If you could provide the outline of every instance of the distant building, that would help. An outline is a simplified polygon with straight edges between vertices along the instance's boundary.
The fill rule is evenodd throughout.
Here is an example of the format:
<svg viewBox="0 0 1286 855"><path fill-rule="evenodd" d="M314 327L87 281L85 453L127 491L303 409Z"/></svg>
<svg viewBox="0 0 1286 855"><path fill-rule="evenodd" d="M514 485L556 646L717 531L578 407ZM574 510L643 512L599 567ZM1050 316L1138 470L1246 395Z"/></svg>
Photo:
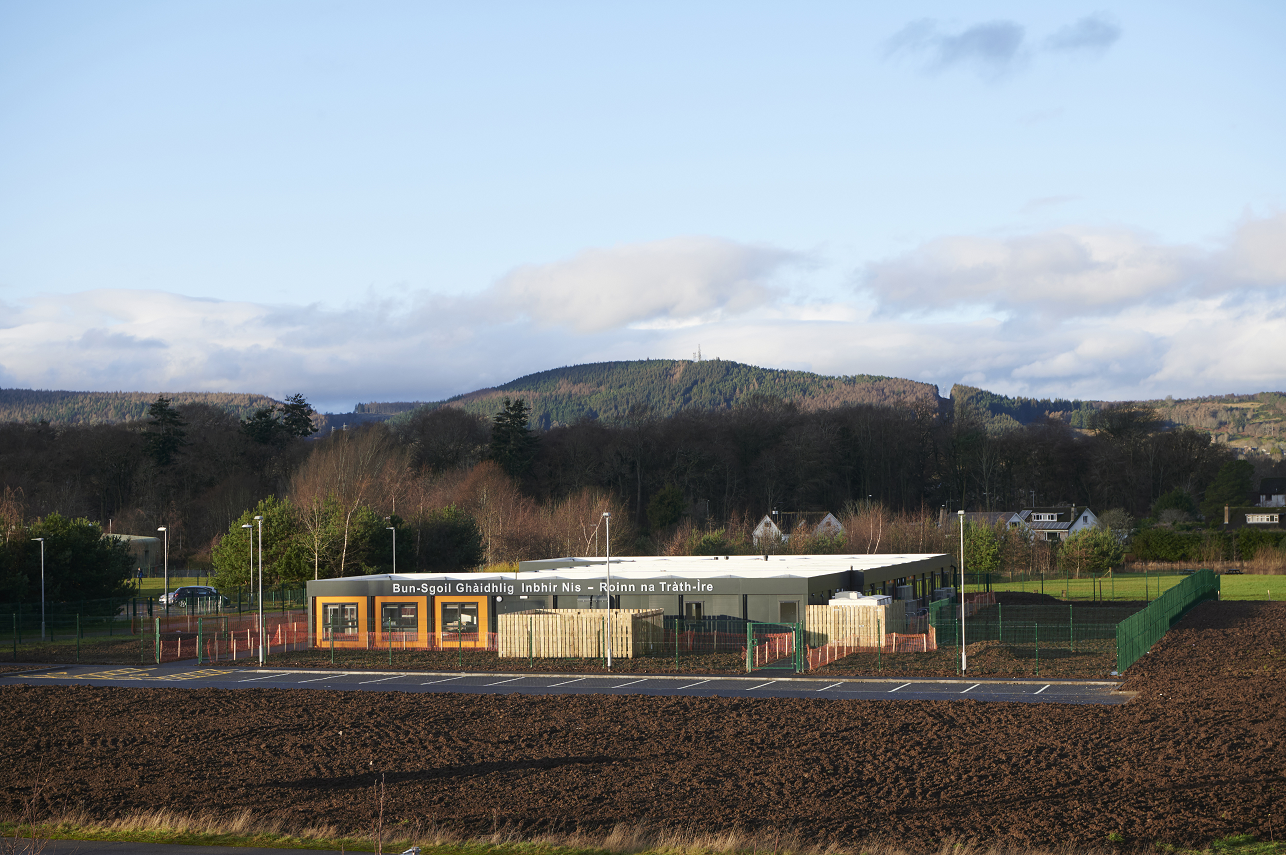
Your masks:
<svg viewBox="0 0 1286 855"><path fill-rule="evenodd" d="M1083 529L1097 527L1098 517L1088 508L1077 510L1075 506L1065 507L1044 507L1028 508L1012 511L967 512L963 516L968 523L991 528L1002 523L1009 528L1020 528L1032 539L1048 541L1061 541L1071 534ZM941 520L946 524L953 515L942 513Z"/></svg>
<svg viewBox="0 0 1286 855"><path fill-rule="evenodd" d="M1257 503L1259 507L1286 507L1286 478L1263 478L1260 485Z"/></svg>
<svg viewBox="0 0 1286 855"><path fill-rule="evenodd" d="M103 536L119 538L128 546L131 556L133 574L141 570L144 576L152 576L153 566L159 566L163 560L161 539L154 536L144 536L130 535L111 533Z"/></svg>
<svg viewBox="0 0 1286 855"><path fill-rule="evenodd" d="M826 512L818 520L816 514L796 512L782 512L777 515L782 521L782 526L775 521L772 514L766 514L752 532L752 541L757 546L763 541L770 542L774 541L783 542L789 539L789 532L800 525L811 526L814 536L838 537L846 533L843 525L833 513ZM783 525L789 530L783 531Z"/></svg>

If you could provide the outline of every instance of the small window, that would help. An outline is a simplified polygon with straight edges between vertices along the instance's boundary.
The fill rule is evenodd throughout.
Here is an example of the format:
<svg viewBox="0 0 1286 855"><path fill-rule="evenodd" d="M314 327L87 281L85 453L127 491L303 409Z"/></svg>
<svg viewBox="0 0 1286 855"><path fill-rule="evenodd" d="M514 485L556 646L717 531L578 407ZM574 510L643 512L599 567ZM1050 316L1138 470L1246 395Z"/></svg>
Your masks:
<svg viewBox="0 0 1286 855"><path fill-rule="evenodd" d="M356 634L358 623L358 608L356 604L347 603L323 604L323 626L324 638L329 640L333 634L338 635Z"/></svg>
<svg viewBox="0 0 1286 855"><path fill-rule="evenodd" d="M442 607L442 630L449 632L457 632L466 633L478 631L478 603L444 603Z"/></svg>
<svg viewBox="0 0 1286 855"><path fill-rule="evenodd" d="M793 600L788 602L780 602L779 607L779 622L793 624L798 623L798 603Z"/></svg>
<svg viewBox="0 0 1286 855"><path fill-rule="evenodd" d="M685 618L693 620L699 620L703 619L704 615L703 603L699 601L693 602L685 601L684 605L685 609Z"/></svg>
<svg viewBox="0 0 1286 855"><path fill-rule="evenodd" d="M398 631L402 632L418 630L418 604L414 603L383 603L381 607L381 628L387 631Z"/></svg>

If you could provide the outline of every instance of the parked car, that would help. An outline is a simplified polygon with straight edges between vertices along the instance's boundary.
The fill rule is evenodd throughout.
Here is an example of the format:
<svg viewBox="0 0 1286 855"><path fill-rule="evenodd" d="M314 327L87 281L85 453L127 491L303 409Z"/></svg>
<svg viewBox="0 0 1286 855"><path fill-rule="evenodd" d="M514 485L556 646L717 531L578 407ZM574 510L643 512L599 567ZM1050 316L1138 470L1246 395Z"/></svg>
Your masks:
<svg viewBox="0 0 1286 855"><path fill-rule="evenodd" d="M164 606L185 607L190 603L197 605L216 605L220 607L226 607L231 605L230 599L221 595L216 589L210 586L182 586L159 598L160 604Z"/></svg>

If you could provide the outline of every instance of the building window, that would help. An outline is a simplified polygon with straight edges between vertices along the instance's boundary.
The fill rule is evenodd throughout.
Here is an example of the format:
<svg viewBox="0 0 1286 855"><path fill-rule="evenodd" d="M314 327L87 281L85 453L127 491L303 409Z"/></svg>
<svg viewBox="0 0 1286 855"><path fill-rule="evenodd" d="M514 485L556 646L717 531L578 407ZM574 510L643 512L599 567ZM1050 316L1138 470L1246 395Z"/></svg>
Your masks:
<svg viewBox="0 0 1286 855"><path fill-rule="evenodd" d="M356 633L358 625L358 604L343 603L323 605L323 622L324 636L328 641L333 633L342 635Z"/></svg>
<svg viewBox="0 0 1286 855"><path fill-rule="evenodd" d="M383 603L381 607L381 627L387 631L418 631L418 605L414 603Z"/></svg>
<svg viewBox="0 0 1286 855"><path fill-rule="evenodd" d="M699 601L693 602L685 601L684 606L686 619L695 620L702 620L704 616L704 608L703 603Z"/></svg>
<svg viewBox="0 0 1286 855"><path fill-rule="evenodd" d="M442 608L442 630L449 632L458 632L465 633L478 631L478 603L443 603Z"/></svg>
<svg viewBox="0 0 1286 855"><path fill-rule="evenodd" d="M1246 514L1246 522L1249 524L1279 524L1279 514Z"/></svg>
<svg viewBox="0 0 1286 855"><path fill-rule="evenodd" d="M1057 514L1049 513L1035 513L1031 515L1031 520L1034 522L1057 522Z"/></svg>

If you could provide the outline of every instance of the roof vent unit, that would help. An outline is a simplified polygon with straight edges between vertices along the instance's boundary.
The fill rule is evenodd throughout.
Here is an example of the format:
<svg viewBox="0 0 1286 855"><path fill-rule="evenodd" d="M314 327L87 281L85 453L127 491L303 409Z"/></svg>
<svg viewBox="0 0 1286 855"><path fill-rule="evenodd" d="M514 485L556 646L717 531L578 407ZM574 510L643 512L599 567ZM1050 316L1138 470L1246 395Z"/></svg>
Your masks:
<svg viewBox="0 0 1286 855"><path fill-rule="evenodd" d="M864 596L860 592L848 591L839 591L828 602L829 606L859 607L888 605L891 601L889 597L880 595L874 596Z"/></svg>

